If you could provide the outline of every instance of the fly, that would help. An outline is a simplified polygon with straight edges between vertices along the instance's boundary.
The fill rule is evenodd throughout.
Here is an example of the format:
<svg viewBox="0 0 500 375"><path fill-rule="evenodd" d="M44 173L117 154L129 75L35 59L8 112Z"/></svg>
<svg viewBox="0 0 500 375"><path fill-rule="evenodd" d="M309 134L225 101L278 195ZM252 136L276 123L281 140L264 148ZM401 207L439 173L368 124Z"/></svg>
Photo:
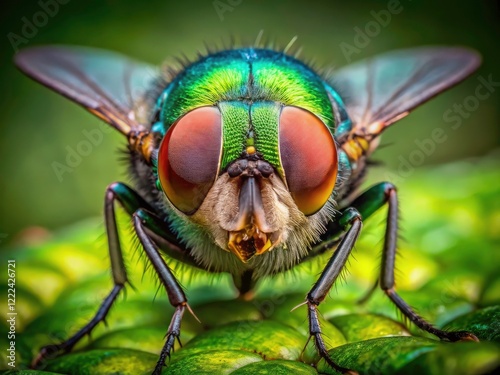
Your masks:
<svg viewBox="0 0 500 375"><path fill-rule="evenodd" d="M334 251L321 275L306 297L309 333L319 354L335 369L343 373L350 372L330 359L322 336L318 318L318 308L344 267L360 233L363 222L382 206L388 205L385 237L379 286L401 312L421 329L447 341L478 340L474 334L465 331L451 332L437 329L414 311L396 292L394 286L394 268L398 234L398 195L395 185L383 181L358 195L357 189L364 175L368 159L376 147L381 133L416 107L464 79L478 67L481 59L476 52L464 48L426 47L390 52L341 68L329 79L322 77L301 61L283 52L262 48L229 49L201 57L179 71L164 71L113 52L81 47L48 46L25 49L15 56L16 65L27 75L82 106L126 136L132 174L137 184L132 188L121 182L110 183L105 194L104 214L114 286L91 321L63 343L43 347L33 361L35 367L48 356L68 352L103 319L128 281L115 218L115 206L121 206L132 218L135 233L175 309L154 374L160 374L179 334L184 313L191 310L184 292L167 264L169 256L201 269L231 274L241 295L249 295L257 280L292 268L297 264L328 251Z"/></svg>

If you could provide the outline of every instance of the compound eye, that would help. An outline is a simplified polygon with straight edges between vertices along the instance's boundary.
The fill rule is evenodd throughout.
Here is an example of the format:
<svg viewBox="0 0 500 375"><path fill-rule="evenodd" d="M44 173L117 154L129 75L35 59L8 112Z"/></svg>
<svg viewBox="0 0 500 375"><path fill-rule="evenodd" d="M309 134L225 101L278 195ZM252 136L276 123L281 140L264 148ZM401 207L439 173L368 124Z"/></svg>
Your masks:
<svg viewBox="0 0 500 375"><path fill-rule="evenodd" d="M200 107L189 112L174 123L170 128L161 143L158 156L158 170L161 186L170 202L178 209L187 215L192 214L199 208L218 175L221 155L222 141L221 113L216 107Z"/></svg>
<svg viewBox="0 0 500 375"><path fill-rule="evenodd" d="M279 137L279 142L281 162L288 188L298 208L306 215L311 215L317 212L325 205L335 186L338 164L337 152L334 140L328 128L317 116L306 110L295 107L288 106L283 108L280 116Z"/></svg>

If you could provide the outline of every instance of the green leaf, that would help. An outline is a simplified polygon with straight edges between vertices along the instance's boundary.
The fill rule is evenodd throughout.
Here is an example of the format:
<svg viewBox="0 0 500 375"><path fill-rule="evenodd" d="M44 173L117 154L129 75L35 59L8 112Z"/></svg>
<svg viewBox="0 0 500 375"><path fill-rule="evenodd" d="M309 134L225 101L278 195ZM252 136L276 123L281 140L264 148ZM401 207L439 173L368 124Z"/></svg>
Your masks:
<svg viewBox="0 0 500 375"><path fill-rule="evenodd" d="M260 355L241 350L229 350L219 349L213 350L207 349L206 351L193 353L184 356L180 359L171 363L163 372L163 374L181 375L202 374L230 374L242 367L262 360Z"/></svg>
<svg viewBox="0 0 500 375"><path fill-rule="evenodd" d="M46 366L46 370L55 372L66 373L70 373L73 375L101 375L110 374L133 375L150 374L154 368L157 360L157 356L149 353L133 350L125 349L110 349L106 350L90 350L85 352L69 354L58 359L49 361Z"/></svg>
<svg viewBox="0 0 500 375"><path fill-rule="evenodd" d="M296 360L298 359L305 344L304 336L291 327L287 325L271 321L238 321L221 326L200 334L193 339L180 351L172 356L172 362L189 355L210 350L241 350L256 353L267 359L279 359Z"/></svg>
<svg viewBox="0 0 500 375"><path fill-rule="evenodd" d="M231 373L234 375L286 375L290 374L303 375L312 375L317 374L317 371L309 365L299 362L280 360L269 361L255 362L241 368Z"/></svg>
<svg viewBox="0 0 500 375"><path fill-rule="evenodd" d="M366 340L374 338L389 336L409 336L410 334L403 324L395 321L386 317L372 314L347 314L330 319L330 322L336 326L343 334L349 343Z"/></svg>
<svg viewBox="0 0 500 375"><path fill-rule="evenodd" d="M334 362L343 367L355 370L366 375L375 374L392 374L402 368L405 364L424 353L431 351L438 345L438 342L432 340L416 337L392 337L388 338L381 338L352 343L334 349L330 351L330 357ZM317 369L320 373L333 374L337 374L326 363L323 359Z"/></svg>
<svg viewBox="0 0 500 375"><path fill-rule="evenodd" d="M475 333L480 340L500 342L500 305L489 307L461 316L445 326L445 329L450 330L469 330Z"/></svg>
<svg viewBox="0 0 500 375"><path fill-rule="evenodd" d="M427 352L412 361L401 369L398 373L403 374L411 374L448 375L478 375L491 373L500 366L500 345L486 342L482 343L466 342L449 344L444 343L438 346L436 350Z"/></svg>

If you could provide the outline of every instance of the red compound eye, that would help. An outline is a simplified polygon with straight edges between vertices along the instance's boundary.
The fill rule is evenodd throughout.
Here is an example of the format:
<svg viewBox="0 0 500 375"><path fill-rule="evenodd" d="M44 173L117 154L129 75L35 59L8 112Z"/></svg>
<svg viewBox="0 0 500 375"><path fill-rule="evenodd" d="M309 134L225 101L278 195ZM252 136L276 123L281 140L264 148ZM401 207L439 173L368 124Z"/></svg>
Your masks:
<svg viewBox="0 0 500 375"><path fill-rule="evenodd" d="M162 188L170 202L178 209L186 214L192 214L199 208L217 177L220 163L222 142L221 113L216 107L202 107L193 110L176 121L168 131L161 143L158 156L158 169L159 177Z"/></svg>
<svg viewBox="0 0 500 375"><path fill-rule="evenodd" d="M280 118L279 141L281 161L289 190L299 209L306 215L312 215L321 209L327 201L335 186L338 164L337 152L334 140L328 128L318 117L303 109L289 106L283 108Z"/></svg>

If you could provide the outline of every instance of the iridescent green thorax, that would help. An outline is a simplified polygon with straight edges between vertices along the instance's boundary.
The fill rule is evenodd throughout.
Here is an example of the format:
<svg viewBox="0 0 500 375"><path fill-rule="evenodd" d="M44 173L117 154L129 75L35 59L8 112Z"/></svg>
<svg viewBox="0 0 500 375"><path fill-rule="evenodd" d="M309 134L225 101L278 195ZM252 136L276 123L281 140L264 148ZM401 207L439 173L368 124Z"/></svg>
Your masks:
<svg viewBox="0 0 500 375"><path fill-rule="evenodd" d="M282 105L301 107L315 114L334 132L335 126L332 106L323 81L319 76L303 63L280 52L262 49L247 48L220 52L203 58L189 66L170 83L161 96L161 107L160 119L164 133L180 117L193 109L203 106L217 105L221 110L223 121L223 153L221 167L226 167L228 163L239 157L246 146L248 138L254 141L257 151L276 168L280 168L278 144L279 111Z"/></svg>

